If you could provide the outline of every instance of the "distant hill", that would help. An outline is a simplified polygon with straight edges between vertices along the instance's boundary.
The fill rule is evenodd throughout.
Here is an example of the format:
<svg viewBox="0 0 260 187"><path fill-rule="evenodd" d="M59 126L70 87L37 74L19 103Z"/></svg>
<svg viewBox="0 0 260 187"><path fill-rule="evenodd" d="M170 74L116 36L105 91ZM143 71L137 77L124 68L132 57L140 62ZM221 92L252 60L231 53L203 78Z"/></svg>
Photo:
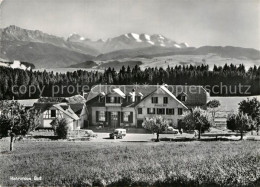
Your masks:
<svg viewBox="0 0 260 187"><path fill-rule="evenodd" d="M194 50L195 48L190 47L186 48L165 48L153 46L153 47L142 48L134 49L128 49L110 52L111 53L102 54L96 57L95 60L109 60L127 58L135 58L137 57L150 58L163 55L176 54L185 54Z"/></svg>
<svg viewBox="0 0 260 187"><path fill-rule="evenodd" d="M98 65L96 62L92 61L87 61L85 62L84 62L72 65L67 68L91 68Z"/></svg>
<svg viewBox="0 0 260 187"><path fill-rule="evenodd" d="M245 48L229 46L224 47L218 46L204 46L199 48L198 48L195 50L194 50L193 54L200 55L205 55L211 53L216 54L223 57L236 58L238 59L245 58L245 57L249 59L256 60L260 59L260 51L250 48Z"/></svg>
<svg viewBox="0 0 260 187"><path fill-rule="evenodd" d="M132 49L128 49L110 52L111 53L101 54L94 59L99 60L110 60L114 59L133 58L141 57L146 58L150 58L162 56L183 55L200 55L215 54L224 57L235 58L240 59L242 58L254 60L260 59L260 51L254 49L228 46L224 47L214 46L203 46L205 47L196 48L192 47L182 48L170 48L152 47L144 48Z"/></svg>
<svg viewBox="0 0 260 187"><path fill-rule="evenodd" d="M129 66L131 69L137 65L139 66L143 64L142 63L141 61L122 61L124 62L118 61L108 61L110 62L103 63L98 66L98 68L103 69L110 68L108 67L113 68L117 71L118 71L123 67L121 66L125 66L126 69Z"/></svg>
<svg viewBox="0 0 260 187"><path fill-rule="evenodd" d="M2 51L6 51L4 52L6 53L2 54L2 58L7 59L10 61L18 60L32 63L38 68L50 68L65 67L82 62L84 61L93 59L95 57L88 55L84 54L61 47L58 47L54 45L46 43L33 42L11 41L3 41L1 42L2 46Z"/></svg>

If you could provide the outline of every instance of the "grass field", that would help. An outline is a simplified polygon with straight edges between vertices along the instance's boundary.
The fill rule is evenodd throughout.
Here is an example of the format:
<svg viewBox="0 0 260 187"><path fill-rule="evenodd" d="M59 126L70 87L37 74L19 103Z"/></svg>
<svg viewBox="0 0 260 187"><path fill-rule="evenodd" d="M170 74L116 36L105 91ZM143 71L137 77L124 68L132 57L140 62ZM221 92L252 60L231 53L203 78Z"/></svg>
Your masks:
<svg viewBox="0 0 260 187"><path fill-rule="evenodd" d="M260 158L259 142L241 141L230 141L222 142L218 141L210 142L178 142L140 143L105 143L83 142L36 142L20 141L15 144L15 149L13 153L4 152L8 147L8 140L0 140L1 149L0 166L0 180L3 186L10 185L73 185L120 186L166 186L195 186L199 185L204 186L260 186L260 174L259 170ZM32 181L20 180L10 180L10 177L23 177L32 178ZM34 176L41 177L41 180L33 180Z"/></svg>
<svg viewBox="0 0 260 187"><path fill-rule="evenodd" d="M251 99L255 97L260 101L260 95L256 96L240 97L210 97L210 101L211 100L215 99L220 101L220 105L221 104L219 109L217 110L220 111L231 112L235 112L237 111L239 106L238 104L242 101L247 99L247 98Z"/></svg>

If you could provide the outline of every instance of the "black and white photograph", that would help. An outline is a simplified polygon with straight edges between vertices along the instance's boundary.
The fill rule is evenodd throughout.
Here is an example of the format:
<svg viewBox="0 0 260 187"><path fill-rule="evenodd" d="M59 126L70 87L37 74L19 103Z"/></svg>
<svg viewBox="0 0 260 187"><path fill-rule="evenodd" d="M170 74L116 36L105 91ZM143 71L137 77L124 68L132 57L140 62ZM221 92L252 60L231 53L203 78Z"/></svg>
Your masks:
<svg viewBox="0 0 260 187"><path fill-rule="evenodd" d="M111 187L260 187L260 19L260 0L0 0L0 186L66 186Z"/></svg>

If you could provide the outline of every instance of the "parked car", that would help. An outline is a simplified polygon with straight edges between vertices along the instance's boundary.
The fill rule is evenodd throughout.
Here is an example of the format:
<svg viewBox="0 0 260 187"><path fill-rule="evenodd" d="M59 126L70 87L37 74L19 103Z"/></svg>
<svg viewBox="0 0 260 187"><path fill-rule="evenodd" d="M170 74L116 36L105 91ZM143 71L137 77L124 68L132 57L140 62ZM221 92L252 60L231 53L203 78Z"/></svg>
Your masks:
<svg viewBox="0 0 260 187"><path fill-rule="evenodd" d="M115 139L113 138L120 139L124 138L125 135L126 137L126 129L115 129L114 132L110 133L109 136L109 137Z"/></svg>
<svg viewBox="0 0 260 187"><path fill-rule="evenodd" d="M179 130L177 129L172 128L174 127L169 127L164 131L162 132L165 134L179 134Z"/></svg>

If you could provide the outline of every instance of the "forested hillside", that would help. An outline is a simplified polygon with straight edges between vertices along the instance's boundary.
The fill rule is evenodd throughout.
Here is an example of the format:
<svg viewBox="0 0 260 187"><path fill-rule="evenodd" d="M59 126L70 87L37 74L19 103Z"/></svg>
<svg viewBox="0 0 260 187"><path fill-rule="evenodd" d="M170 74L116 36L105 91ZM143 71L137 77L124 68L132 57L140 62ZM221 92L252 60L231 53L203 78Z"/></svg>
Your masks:
<svg viewBox="0 0 260 187"><path fill-rule="evenodd" d="M165 83L169 85L203 85L212 95L219 96L260 95L260 67L255 66L246 71L244 65L234 66L236 65L227 65L223 66L215 66L212 72L207 65L193 66L181 66L169 67L165 69L159 68L146 68L145 70L141 70L137 65L133 68L123 66L118 72L111 68L106 69L103 73L95 71L89 72L80 70L72 72L68 72L63 74L43 71L27 71L3 67L0 67L0 99L10 99L14 96L16 99L37 98L42 94L42 96L68 96L81 93L83 87L86 92L88 88L96 84L137 84L141 85L152 84L160 84ZM62 88L58 91L57 87ZM31 94L28 93L31 88ZM67 87L71 89L63 89Z"/></svg>

